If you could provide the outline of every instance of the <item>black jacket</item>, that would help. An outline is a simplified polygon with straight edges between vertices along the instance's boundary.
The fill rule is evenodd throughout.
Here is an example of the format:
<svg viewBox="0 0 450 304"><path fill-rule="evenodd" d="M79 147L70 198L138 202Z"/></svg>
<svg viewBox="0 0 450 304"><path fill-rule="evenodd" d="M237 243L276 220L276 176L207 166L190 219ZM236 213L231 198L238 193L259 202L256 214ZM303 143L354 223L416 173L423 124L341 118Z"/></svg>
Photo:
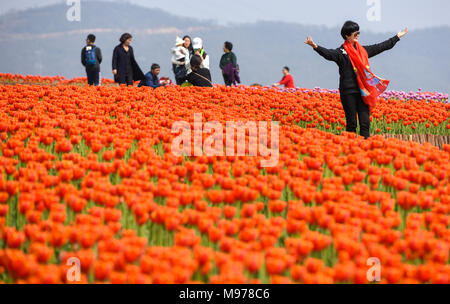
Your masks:
<svg viewBox="0 0 450 304"><path fill-rule="evenodd" d="M113 54L112 61L112 70L117 69L117 74L114 78L116 83L126 83L127 66L128 62L127 56L128 56L125 50L121 44L115 47ZM137 63L135 59L133 48L129 45L129 52L131 68L133 75L133 81L144 80L145 76Z"/></svg>
<svg viewBox="0 0 450 304"><path fill-rule="evenodd" d="M95 72L100 72L100 65L102 61L102 53L100 48L95 46L96 45L92 45L92 47L96 47L96 53L97 61L96 65L92 66L87 66L86 63L86 45L81 51L81 61L82 65L86 68L86 71Z"/></svg>
<svg viewBox="0 0 450 304"><path fill-rule="evenodd" d="M199 68L195 71L192 71L192 72L188 74L182 79L180 80L183 82L187 80L188 81L195 86L202 87L211 87L213 86L211 80L211 75L209 70L205 68Z"/></svg>
<svg viewBox="0 0 450 304"><path fill-rule="evenodd" d="M342 44L340 48L334 49L328 49L318 46L315 50L316 52L326 59L330 61L334 61L339 67L340 80L339 87L340 94L344 95L356 93L360 93L360 90L357 81L356 75L349 57L345 50ZM373 57L387 50L392 49L399 40L400 40L397 35L381 43L367 46L362 46L366 49L369 58Z"/></svg>

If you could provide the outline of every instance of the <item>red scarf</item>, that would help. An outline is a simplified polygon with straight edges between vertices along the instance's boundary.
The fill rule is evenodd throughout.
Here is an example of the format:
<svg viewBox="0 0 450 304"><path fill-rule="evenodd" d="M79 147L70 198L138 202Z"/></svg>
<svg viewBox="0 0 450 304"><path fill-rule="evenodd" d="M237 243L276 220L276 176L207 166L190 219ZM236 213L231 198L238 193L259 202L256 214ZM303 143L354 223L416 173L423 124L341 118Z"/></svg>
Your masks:
<svg viewBox="0 0 450 304"><path fill-rule="evenodd" d="M356 74L357 78L358 85L361 91L362 97L364 102L368 105L371 112L375 107L377 103L379 95L381 95L387 88L390 82L389 80L382 79L373 74L370 70L370 67L368 59L368 54L364 47L363 47L357 42L355 42L356 49L349 41L345 41L344 47L351 61Z"/></svg>

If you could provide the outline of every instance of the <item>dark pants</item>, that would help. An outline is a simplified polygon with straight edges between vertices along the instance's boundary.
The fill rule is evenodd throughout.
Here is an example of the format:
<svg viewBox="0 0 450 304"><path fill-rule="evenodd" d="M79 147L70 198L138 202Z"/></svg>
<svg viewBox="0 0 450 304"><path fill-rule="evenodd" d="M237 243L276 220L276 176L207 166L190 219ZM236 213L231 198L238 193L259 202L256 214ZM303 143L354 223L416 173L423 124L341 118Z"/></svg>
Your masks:
<svg viewBox="0 0 450 304"><path fill-rule="evenodd" d="M233 83L232 82L229 78L228 75L224 74L223 73L224 82L226 86L232 86Z"/></svg>
<svg viewBox="0 0 450 304"><path fill-rule="evenodd" d="M357 115L359 119L360 129L360 135L366 139L370 137L370 114L369 107L364 102L360 93L354 93L356 94L341 95L341 99L342 103L345 113L347 125L346 131L356 133L357 125Z"/></svg>
<svg viewBox="0 0 450 304"><path fill-rule="evenodd" d="M133 76L132 71L130 74L130 72L125 75L125 81L117 80L117 79L116 77L116 81L119 85L126 84L128 86L132 86L133 84Z"/></svg>
<svg viewBox="0 0 450 304"><path fill-rule="evenodd" d="M179 65L181 66L175 66L174 69L175 78L177 85L182 85L186 77L187 71L186 67L183 65Z"/></svg>
<svg viewBox="0 0 450 304"><path fill-rule="evenodd" d="M132 86L133 84L133 76L132 71L131 73L127 73L125 79L126 77L126 85L128 86Z"/></svg>
<svg viewBox="0 0 450 304"><path fill-rule="evenodd" d="M88 84L91 85L99 86L100 84L100 72L98 71L88 71L87 69L86 73L87 73Z"/></svg>

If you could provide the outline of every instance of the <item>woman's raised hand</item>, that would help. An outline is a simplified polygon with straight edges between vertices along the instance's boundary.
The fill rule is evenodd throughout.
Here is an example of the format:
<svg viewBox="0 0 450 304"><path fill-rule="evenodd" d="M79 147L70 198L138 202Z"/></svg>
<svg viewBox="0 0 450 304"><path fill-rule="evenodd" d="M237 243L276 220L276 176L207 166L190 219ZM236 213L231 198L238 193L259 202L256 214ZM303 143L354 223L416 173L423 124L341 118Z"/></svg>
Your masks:
<svg viewBox="0 0 450 304"><path fill-rule="evenodd" d="M402 31L401 31L397 34L398 38L402 38L404 36L408 33L408 27L407 27Z"/></svg>
<svg viewBox="0 0 450 304"><path fill-rule="evenodd" d="M313 37L308 36L305 42L305 44L309 45L314 48L317 48L317 46L314 42L312 38Z"/></svg>

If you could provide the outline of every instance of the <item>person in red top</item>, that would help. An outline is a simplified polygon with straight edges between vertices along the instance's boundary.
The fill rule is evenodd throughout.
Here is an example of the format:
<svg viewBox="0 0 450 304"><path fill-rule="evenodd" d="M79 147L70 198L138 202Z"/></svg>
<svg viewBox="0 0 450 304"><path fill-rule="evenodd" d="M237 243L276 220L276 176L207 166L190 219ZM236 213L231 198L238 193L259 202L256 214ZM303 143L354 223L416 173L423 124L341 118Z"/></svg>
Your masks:
<svg viewBox="0 0 450 304"><path fill-rule="evenodd" d="M273 86L278 86L283 85L288 89L295 88L294 80L292 75L290 74L290 70L288 66L284 67L282 73L283 71L284 76L282 80L278 83L274 83Z"/></svg>

